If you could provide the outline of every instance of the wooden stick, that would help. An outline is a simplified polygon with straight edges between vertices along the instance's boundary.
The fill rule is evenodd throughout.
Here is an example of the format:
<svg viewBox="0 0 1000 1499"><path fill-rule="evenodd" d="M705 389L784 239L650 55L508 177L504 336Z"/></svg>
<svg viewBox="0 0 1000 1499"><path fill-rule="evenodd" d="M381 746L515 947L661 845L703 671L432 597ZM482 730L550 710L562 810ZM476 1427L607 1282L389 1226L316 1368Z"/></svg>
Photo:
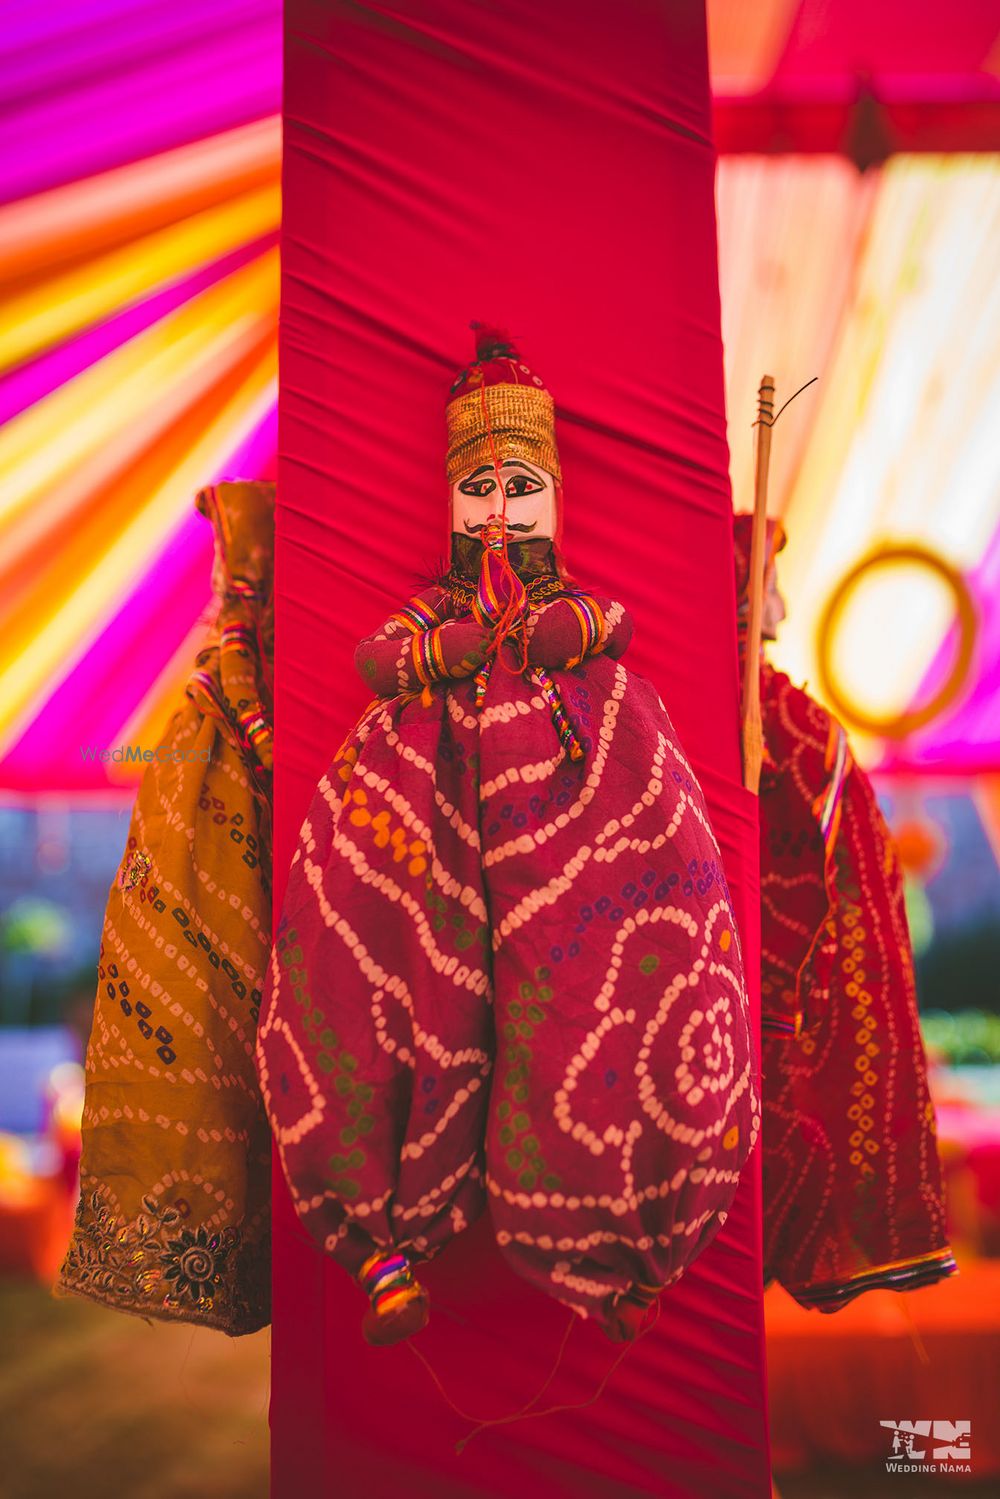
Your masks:
<svg viewBox="0 0 1000 1499"><path fill-rule="evenodd" d="M742 708L742 741L744 786L758 794L763 754L763 737L760 703L760 664L767 513L767 489L775 388L773 378L765 374L759 386L756 432L754 512L748 586L749 609L745 650Z"/></svg>

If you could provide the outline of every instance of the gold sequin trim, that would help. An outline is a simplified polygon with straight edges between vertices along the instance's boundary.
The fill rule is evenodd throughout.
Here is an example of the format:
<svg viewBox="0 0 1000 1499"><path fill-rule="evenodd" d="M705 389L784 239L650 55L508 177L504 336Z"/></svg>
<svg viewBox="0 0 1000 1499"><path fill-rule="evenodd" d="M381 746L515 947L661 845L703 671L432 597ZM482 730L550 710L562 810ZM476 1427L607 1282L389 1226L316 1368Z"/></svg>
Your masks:
<svg viewBox="0 0 1000 1499"><path fill-rule="evenodd" d="M134 851L128 858L122 868L120 876L120 887L124 890L130 890L140 883L152 867L152 861L148 855L139 851Z"/></svg>
<svg viewBox="0 0 1000 1499"><path fill-rule="evenodd" d="M145 1195L140 1212L131 1221L114 1213L103 1187L85 1190L79 1202L74 1233L55 1288L59 1294L78 1294L120 1311L167 1320L178 1320L218 1328L232 1335L250 1333L267 1324L270 1317L270 1248L267 1223L261 1222L253 1242L247 1241L241 1225L216 1228L186 1225L178 1209Z"/></svg>
<svg viewBox="0 0 1000 1499"><path fill-rule="evenodd" d="M554 432L554 404L549 391L530 386L500 384L486 387L485 400L498 460L515 456L528 459L561 480L561 471ZM448 433L447 477L451 484L481 463L492 463L490 443L484 424L482 390L472 390L450 402L446 410Z"/></svg>

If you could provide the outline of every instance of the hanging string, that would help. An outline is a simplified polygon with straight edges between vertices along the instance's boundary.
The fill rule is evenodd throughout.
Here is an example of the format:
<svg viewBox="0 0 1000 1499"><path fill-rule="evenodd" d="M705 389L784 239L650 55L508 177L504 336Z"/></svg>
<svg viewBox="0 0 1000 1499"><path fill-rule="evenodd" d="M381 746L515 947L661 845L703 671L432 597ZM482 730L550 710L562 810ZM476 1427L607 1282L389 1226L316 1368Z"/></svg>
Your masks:
<svg viewBox="0 0 1000 1499"><path fill-rule="evenodd" d="M602 1396L613 1375L638 1342L652 1330L659 1318L659 1300L649 1308L653 1315L632 1341L625 1344L605 1373L594 1393L584 1401L563 1403L548 1407L543 1410L531 1410L529 1406L512 1415L482 1422L456 1444L456 1453L460 1454L472 1439L483 1430L520 1421L550 1416L556 1414L585 1409L595 1404Z"/></svg>
<svg viewBox="0 0 1000 1499"><path fill-rule="evenodd" d="M424 1367L446 1405L461 1419L473 1425L473 1430L456 1442L456 1453L460 1454L471 1439L487 1428L523 1420L586 1408L596 1403L602 1396L610 1380L633 1347L654 1328L659 1315L659 1301L648 1309L655 1313L632 1341L624 1345L602 1378L595 1393L582 1402L561 1404L538 1411L532 1409L543 1396L554 1380L561 1366L570 1335L578 1315L571 1311L551 1371L536 1393L517 1411L510 1415L497 1418L478 1418L461 1409L447 1392L442 1381L427 1358L412 1339L407 1339L405 1345ZM326 1261L322 1249L296 1219L290 1226L292 1235Z"/></svg>
<svg viewBox="0 0 1000 1499"><path fill-rule="evenodd" d="M469 1440L481 1430L491 1425L502 1424L522 1418L532 1413L531 1409L543 1396L555 1378L561 1366L568 1340L578 1315L571 1311L552 1368L542 1385L520 1410L507 1417L495 1418L478 1418L461 1409L451 1397L428 1359L416 1345L413 1339L406 1339L405 1345L424 1367L446 1405L461 1419L473 1425L474 1430L456 1444L456 1451L460 1453ZM318 1244L302 1227L297 1217L289 1227L292 1235L325 1261L326 1257ZM608 1380L631 1345L626 1346L604 1378L596 1394L583 1404L591 1404L600 1396Z"/></svg>
<svg viewBox="0 0 1000 1499"><path fill-rule="evenodd" d="M428 1359L411 1340L407 1345L427 1371L441 1396L450 1409L463 1420L473 1424L476 1430L493 1423L491 1418L477 1418L462 1410L451 1397ZM529 1410L542 1397L557 1374L576 1317L576 1313L570 1312L569 1319L561 1340L555 1361L549 1374L540 1388L519 1411L508 1417L496 1418L501 1422L516 1419ZM473 1433L456 1443L456 1451L460 1452Z"/></svg>
<svg viewBox="0 0 1000 1499"><path fill-rule="evenodd" d="M501 574L507 584L508 600L495 626L493 636L487 651L487 658L499 660L502 667L512 674L521 674L528 668L527 644L523 628L519 632L516 638L520 653L520 662L510 666L502 655L501 648L505 640L515 633L522 622L521 606L513 583L516 576L509 557L507 526L507 498L493 435L486 396L485 379L480 387L481 410L495 474L501 498Z"/></svg>
<svg viewBox="0 0 1000 1499"><path fill-rule="evenodd" d="M921 1335L909 1307L905 1293L900 1293L898 1304L902 1312L904 1321L907 1323L910 1339L919 1362L925 1367L930 1365L931 1360Z"/></svg>
<svg viewBox="0 0 1000 1499"><path fill-rule="evenodd" d="M542 1397L554 1379L560 1367L576 1316L573 1312L562 1339L554 1365L544 1383L532 1398L516 1412L497 1418L477 1419L461 1409L450 1396L430 1363L412 1341L406 1344L424 1366L443 1399L452 1411L462 1419L474 1423L473 1429L456 1442L455 1453L460 1455L471 1440L484 1430L527 1420L588 1408L597 1402L604 1393L612 1377L635 1345L653 1329L659 1317L659 1301L647 1309L652 1313L633 1341L625 1344L606 1371L593 1394L583 1401L562 1403L539 1410L532 1409Z"/></svg>

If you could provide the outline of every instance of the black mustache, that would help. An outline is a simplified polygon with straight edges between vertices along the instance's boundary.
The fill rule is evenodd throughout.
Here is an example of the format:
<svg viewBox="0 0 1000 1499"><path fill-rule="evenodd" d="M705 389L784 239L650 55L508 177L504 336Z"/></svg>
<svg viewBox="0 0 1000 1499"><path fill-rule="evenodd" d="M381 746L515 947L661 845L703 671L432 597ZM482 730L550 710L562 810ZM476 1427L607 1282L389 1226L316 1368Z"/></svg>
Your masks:
<svg viewBox="0 0 1000 1499"><path fill-rule="evenodd" d="M530 533L536 529L538 523L526 524L513 523L508 522L506 526L507 531L512 532ZM485 524L470 525L466 520L465 525L466 531L470 534L478 534L487 528Z"/></svg>

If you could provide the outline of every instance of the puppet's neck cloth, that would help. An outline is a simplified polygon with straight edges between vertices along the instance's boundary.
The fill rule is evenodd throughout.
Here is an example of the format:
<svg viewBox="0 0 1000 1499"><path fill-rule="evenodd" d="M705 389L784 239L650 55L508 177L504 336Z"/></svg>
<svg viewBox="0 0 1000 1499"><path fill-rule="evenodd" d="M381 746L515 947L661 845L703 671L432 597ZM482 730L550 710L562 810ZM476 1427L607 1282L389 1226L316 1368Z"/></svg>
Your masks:
<svg viewBox="0 0 1000 1499"><path fill-rule="evenodd" d="M515 572L524 581L538 577L558 577L554 542L549 537L525 540L509 539L508 544L508 555ZM456 532L452 534L451 573L471 581L478 580L484 544L477 537Z"/></svg>

